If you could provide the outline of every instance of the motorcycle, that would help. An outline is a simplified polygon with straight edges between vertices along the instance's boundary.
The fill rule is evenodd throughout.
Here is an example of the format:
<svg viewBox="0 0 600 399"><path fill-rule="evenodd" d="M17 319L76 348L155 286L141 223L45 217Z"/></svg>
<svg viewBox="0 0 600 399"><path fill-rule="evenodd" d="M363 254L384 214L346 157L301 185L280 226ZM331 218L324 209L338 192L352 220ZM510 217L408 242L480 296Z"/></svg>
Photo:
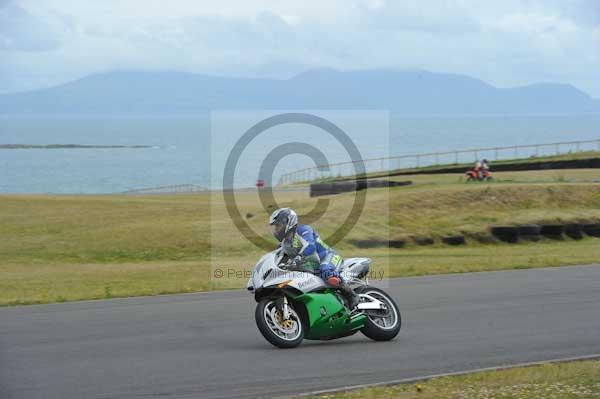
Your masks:
<svg viewBox="0 0 600 399"><path fill-rule="evenodd" d="M480 175L477 170L473 169L466 172L465 174L467 177L467 182L472 181L487 181L492 180L492 178L491 173L487 170L483 170Z"/></svg>
<svg viewBox="0 0 600 399"><path fill-rule="evenodd" d="M368 274L371 262L370 258L348 258L342 262L337 271L350 285L359 298L357 308L349 309L347 301L339 291L330 287L317 275L311 269L294 264L280 248L264 255L254 267L246 288L253 294L257 304L255 311L255 320L258 328L265 339L273 345L280 348L292 348L298 346L304 339L313 340L329 340L350 336L360 331L369 338L376 341L388 341L396 337L401 327L401 316L398 307L392 298L385 292L368 284Z"/></svg>

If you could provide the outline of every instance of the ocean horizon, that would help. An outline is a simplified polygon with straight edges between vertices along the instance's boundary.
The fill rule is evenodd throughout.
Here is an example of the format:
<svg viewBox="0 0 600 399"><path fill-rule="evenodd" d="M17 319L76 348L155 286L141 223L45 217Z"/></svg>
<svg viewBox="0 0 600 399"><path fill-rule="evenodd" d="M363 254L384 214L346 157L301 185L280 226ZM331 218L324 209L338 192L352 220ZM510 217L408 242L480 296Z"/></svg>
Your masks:
<svg viewBox="0 0 600 399"><path fill-rule="evenodd" d="M28 146L74 145L74 148L32 148L0 149L0 193L107 194L167 185L190 184L215 190L221 187L223 169L229 152L223 143L233 143L247 130L247 126L234 120L217 131L207 116L113 116L0 116L0 145L22 144ZM360 151L363 158L367 158L490 147L550 143L560 141L591 140L600 139L600 115L516 116L387 117L384 113L375 119L350 119L343 128ZM268 149L278 142L305 141L324 150L330 162L344 161L346 154L329 143L322 132L310 132L298 124L278 128L275 139L266 138L239 160L235 186L244 187L253 186L258 176L258 169ZM285 172L315 165L307 156L293 157L277 164L275 178ZM75 148L78 146L114 146L120 148Z"/></svg>

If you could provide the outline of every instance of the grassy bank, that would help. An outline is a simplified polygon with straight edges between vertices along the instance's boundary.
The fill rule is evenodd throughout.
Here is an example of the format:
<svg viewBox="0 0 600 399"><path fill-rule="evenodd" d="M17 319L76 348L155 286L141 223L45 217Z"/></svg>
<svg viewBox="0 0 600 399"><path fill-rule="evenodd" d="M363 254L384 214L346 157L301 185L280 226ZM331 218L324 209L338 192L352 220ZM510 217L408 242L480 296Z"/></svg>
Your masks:
<svg viewBox="0 0 600 399"><path fill-rule="evenodd" d="M243 237L231 222L221 196L215 193L193 195L163 196L40 196L0 196L0 305L50 302L196 291L244 286L247 277L227 271L247 271L262 253ZM350 239L381 238L410 238L417 235L440 236L455 233L474 234L486 232L490 224L600 220L600 185L586 182L597 171L568 171L571 182L551 180L548 175L521 175L541 182L515 182L512 176L493 184L463 184L454 176L437 175L433 181L419 177L411 187L368 190L366 203L356 225L336 248L343 256L371 256L375 261L376 269L388 277L580 264L600 262L600 239L554 241L546 240L533 244L481 244L470 238L466 247L448 247L440 244L424 247L409 245L403 249L358 249L351 245ZM353 193L329 197L328 212L315 225L324 237L330 235L347 216L354 200ZM253 215L245 219L254 231L269 239L266 223L268 212L263 209L255 193L241 193L237 198L241 214ZM302 214L311 210L317 202L304 192L282 192L275 194L278 204L294 207ZM213 278L216 268L226 271L223 278Z"/></svg>
<svg viewBox="0 0 600 399"><path fill-rule="evenodd" d="M343 399L363 398L370 399L448 399L452 398L461 399L541 399L546 398L575 399L600 398L600 361L581 361L567 363L545 364L537 366L514 368L506 370L483 372L457 376L435 378L421 383L361 389L341 393L317 396L313 398Z"/></svg>

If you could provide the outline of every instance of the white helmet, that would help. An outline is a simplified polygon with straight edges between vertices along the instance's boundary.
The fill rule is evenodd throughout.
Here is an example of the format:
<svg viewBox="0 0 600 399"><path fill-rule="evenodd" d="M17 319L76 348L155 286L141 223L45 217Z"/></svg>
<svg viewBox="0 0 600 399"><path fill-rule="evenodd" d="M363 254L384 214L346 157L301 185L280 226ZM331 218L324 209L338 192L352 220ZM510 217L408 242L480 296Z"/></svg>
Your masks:
<svg viewBox="0 0 600 399"><path fill-rule="evenodd" d="M272 232L273 236L280 242L282 242L288 233L297 227L298 222L298 218L295 211L289 208L280 208L273 212L270 217L269 222Z"/></svg>

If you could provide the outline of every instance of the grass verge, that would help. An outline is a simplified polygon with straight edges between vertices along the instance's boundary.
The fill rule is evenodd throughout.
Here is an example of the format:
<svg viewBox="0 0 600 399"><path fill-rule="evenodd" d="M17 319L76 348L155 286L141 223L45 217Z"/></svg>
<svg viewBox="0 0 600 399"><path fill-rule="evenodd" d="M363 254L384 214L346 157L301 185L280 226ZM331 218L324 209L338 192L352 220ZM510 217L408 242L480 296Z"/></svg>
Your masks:
<svg viewBox="0 0 600 399"><path fill-rule="evenodd" d="M222 256L215 260L131 262L117 263L38 263L34 264L12 263L0 263L0 306L34 304L82 300L192 292L220 289L243 288L247 282L248 272L261 254L259 250L243 256ZM518 269L594 263L600 259L600 240L589 238L580 241L567 241L559 242L547 240L534 244L517 244L477 245L470 247L447 247L442 245L429 247L413 247L401 250L374 249L364 250L348 250L341 252L348 256L368 256L374 259L372 278L379 278ZM215 270L222 270L223 276L215 277Z"/></svg>
<svg viewBox="0 0 600 399"><path fill-rule="evenodd" d="M340 393L317 396L311 398L344 399L364 398L369 399L444 399L448 398L465 399L548 399L552 398L561 399L590 399L600 397L600 361L593 360L562 363L548 363L541 365L525 367L519 367L496 371L490 371L454 376L434 378L420 383L359 389Z"/></svg>

